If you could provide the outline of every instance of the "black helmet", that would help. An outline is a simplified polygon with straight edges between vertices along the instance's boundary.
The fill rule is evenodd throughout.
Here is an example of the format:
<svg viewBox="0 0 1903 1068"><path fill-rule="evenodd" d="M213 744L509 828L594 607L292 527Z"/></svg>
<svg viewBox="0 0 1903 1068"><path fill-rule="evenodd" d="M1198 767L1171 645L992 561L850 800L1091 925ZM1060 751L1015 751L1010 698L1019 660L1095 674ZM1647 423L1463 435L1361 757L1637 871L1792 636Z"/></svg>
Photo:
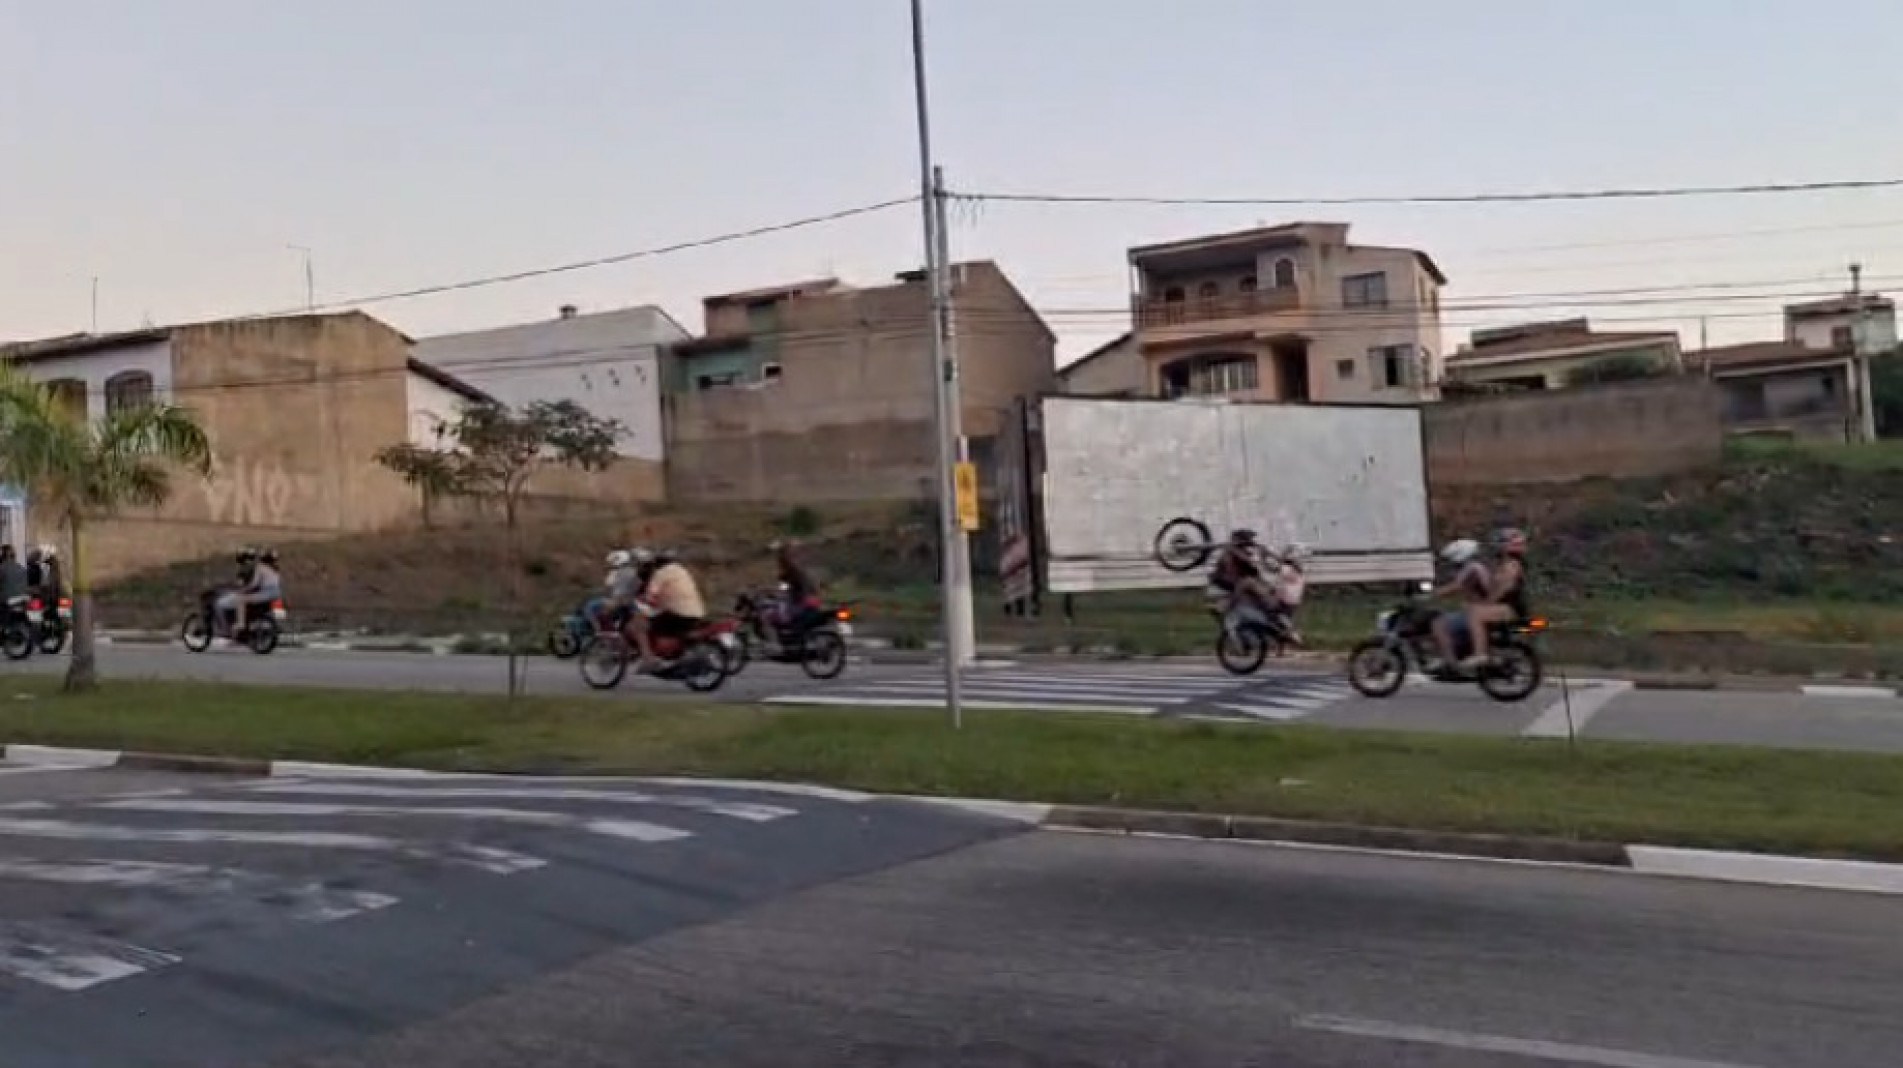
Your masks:
<svg viewBox="0 0 1903 1068"><path fill-rule="evenodd" d="M273 549L266 549L261 552L259 558L262 563L272 566L276 566L279 558L277 552Z"/></svg>
<svg viewBox="0 0 1903 1068"><path fill-rule="evenodd" d="M240 549L236 555L236 562L240 564L245 564L255 562L259 556L258 550L248 546Z"/></svg>
<svg viewBox="0 0 1903 1068"><path fill-rule="evenodd" d="M1255 544L1257 535L1253 530L1245 529L1238 529L1231 532L1230 539L1233 545L1247 546Z"/></svg>

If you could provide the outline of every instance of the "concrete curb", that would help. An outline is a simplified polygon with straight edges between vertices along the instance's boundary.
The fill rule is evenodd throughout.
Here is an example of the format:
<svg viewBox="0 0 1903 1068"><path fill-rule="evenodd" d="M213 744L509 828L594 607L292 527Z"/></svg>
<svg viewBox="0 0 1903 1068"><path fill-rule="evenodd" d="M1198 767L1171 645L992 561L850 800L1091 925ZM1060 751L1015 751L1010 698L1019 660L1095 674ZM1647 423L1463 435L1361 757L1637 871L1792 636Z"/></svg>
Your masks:
<svg viewBox="0 0 1903 1068"><path fill-rule="evenodd" d="M1324 847L1429 857L1593 867L1645 875L1808 889L1903 895L1903 864L1856 860L1745 853L1540 837L1406 829L1212 813L1178 812L912 795L879 795L833 787L795 783L686 777L620 776L566 776L574 781L638 781L670 786L738 789L856 803L885 798L951 808L1032 828ZM147 770L282 778L303 777L430 780L509 777L504 773L463 773L394 768L21 745L0 745L0 760L18 765L54 768Z"/></svg>

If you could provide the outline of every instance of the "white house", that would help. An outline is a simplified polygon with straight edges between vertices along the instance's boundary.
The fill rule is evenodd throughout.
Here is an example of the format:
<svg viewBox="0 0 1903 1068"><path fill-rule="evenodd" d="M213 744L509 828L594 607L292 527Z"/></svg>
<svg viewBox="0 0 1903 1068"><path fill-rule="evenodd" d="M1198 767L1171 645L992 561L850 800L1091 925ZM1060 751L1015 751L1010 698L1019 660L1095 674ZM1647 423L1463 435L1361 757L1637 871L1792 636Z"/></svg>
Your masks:
<svg viewBox="0 0 1903 1068"><path fill-rule="evenodd" d="M553 320L422 339L413 348L417 358L513 407L537 401L573 400L597 416L620 420L628 429L621 451L626 456L659 463L665 459L660 373L661 353L691 335L659 307L641 306L584 315L569 305Z"/></svg>

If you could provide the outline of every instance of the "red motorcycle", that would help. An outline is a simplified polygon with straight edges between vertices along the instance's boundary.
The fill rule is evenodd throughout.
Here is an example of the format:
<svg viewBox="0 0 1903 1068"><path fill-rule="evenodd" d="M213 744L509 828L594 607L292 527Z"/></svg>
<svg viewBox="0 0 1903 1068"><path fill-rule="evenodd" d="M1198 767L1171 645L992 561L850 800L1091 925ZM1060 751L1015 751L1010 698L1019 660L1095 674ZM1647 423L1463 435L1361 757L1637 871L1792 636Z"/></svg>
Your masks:
<svg viewBox="0 0 1903 1068"><path fill-rule="evenodd" d="M684 683L693 692L706 693L719 689L730 675L737 653L739 622L730 618L708 620L685 637L651 636L651 643L662 664L652 677ZM578 662L583 680L593 689L606 690L619 686L639 652L633 641L619 630L598 629L583 642Z"/></svg>

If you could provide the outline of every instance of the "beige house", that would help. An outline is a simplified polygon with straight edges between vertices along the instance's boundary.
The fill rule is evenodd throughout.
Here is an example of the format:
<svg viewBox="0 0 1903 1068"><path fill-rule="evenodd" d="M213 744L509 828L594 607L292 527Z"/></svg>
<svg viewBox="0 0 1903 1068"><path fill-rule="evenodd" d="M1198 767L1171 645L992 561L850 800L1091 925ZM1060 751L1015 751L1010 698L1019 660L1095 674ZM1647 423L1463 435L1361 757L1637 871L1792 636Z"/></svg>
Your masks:
<svg viewBox="0 0 1903 1068"><path fill-rule="evenodd" d="M1167 397L1194 395L1291 402L1415 403L1433 397L1442 365L1440 298L1446 278L1425 253L1408 249L1350 244L1348 224L1302 222L1130 249L1129 260L1136 291L1133 297L1134 342L1145 367L1147 393Z"/></svg>
<svg viewBox="0 0 1903 1068"><path fill-rule="evenodd" d="M1594 331L1585 317L1473 331L1470 344L1460 348L1447 362L1448 379L1466 385L1486 385L1517 389L1558 389L1581 383L1582 376L1590 376L1595 367L1616 364L1642 365L1661 373L1678 371L1685 365L1677 332L1620 332Z"/></svg>
<svg viewBox="0 0 1903 1068"><path fill-rule="evenodd" d="M1061 393L1080 396L1127 397L1149 396L1149 372L1133 332L1126 333L1095 349L1057 371L1057 387Z"/></svg>
<svg viewBox="0 0 1903 1068"><path fill-rule="evenodd" d="M855 287L830 278L704 298L705 335L675 345L665 357L662 377L670 499L682 501L800 501L906 499L929 494L935 475L935 378L929 352L932 323L924 272L906 272L885 286ZM996 263L981 261L953 265L949 272L963 424L974 460L982 463L1014 399L1055 389L1054 334Z"/></svg>

